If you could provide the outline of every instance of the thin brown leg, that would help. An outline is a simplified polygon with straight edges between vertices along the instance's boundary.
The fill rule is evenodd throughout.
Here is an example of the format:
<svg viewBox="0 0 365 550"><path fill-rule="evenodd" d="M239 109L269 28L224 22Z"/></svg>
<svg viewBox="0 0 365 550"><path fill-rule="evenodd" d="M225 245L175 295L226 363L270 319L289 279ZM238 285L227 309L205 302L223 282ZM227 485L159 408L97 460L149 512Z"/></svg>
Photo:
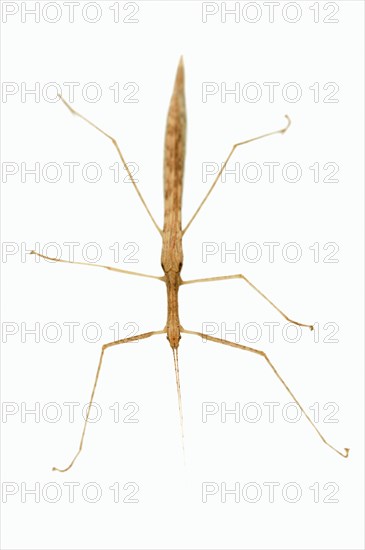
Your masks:
<svg viewBox="0 0 365 550"><path fill-rule="evenodd" d="M101 368L103 357L106 349L110 347L122 344L129 342L148 338L152 336L166 333L165 328L164 330L149 332L105 344L102 347L101 353L94 383L89 403L81 437L79 448L76 454L68 466L64 469L60 469L56 467L51 468L54 471L65 472L69 470L73 465L77 458L81 452L91 408L93 401L96 388Z"/></svg>
<svg viewBox="0 0 365 550"><path fill-rule="evenodd" d="M63 263L67 263L77 265L83 265L95 267L102 268L112 271L119 272L125 274L151 278L163 281L165 280L164 276L156 276L142 273L124 270L114 267L97 264L93 264L85 262L71 261L66 260L57 258L52 258L41 254L31 250L30 254L36 255L42 258L49 260Z"/></svg>
<svg viewBox="0 0 365 550"><path fill-rule="evenodd" d="M236 279L242 279L247 283L267 301L271 305L289 322L298 326L307 327L311 330L314 330L314 326L312 325L300 323L295 321L291 319L281 310L263 293L252 283L242 274L235 274L237 275L222 276L190 280L181 282L181 286L182 285L205 282L210 282L227 280Z"/></svg>
<svg viewBox="0 0 365 550"><path fill-rule="evenodd" d="M265 352L249 347L226 340L222 340L199 332L182 329L181 330L182 333L194 335L198 336L216 343L218 343L254 353L263 357L269 365L277 377L286 389L319 436L324 443L337 453L343 457L347 458L349 453L349 448L344 449L345 452L341 452L329 443L324 437L315 425L303 407L294 395L284 380L280 375L268 357Z"/></svg>
<svg viewBox="0 0 365 550"><path fill-rule="evenodd" d="M193 221L196 217L216 185L220 178L236 148L242 145L264 138L277 134L284 134L290 126L291 121L288 115L285 116L287 120L287 124L284 128L255 137L238 143L234 144L228 156L224 162L218 174L212 184L208 192L196 211L186 226L183 231L183 236L187 230L190 226Z"/></svg>
<svg viewBox="0 0 365 550"><path fill-rule="evenodd" d="M126 171L142 203L154 225L160 234L162 236L162 231L156 222L151 213L136 183L123 156L118 144L116 140L95 124L84 116L72 108L70 104L59 94L60 99L69 110L72 114L79 117L90 125L109 139L110 139L116 149Z"/></svg>

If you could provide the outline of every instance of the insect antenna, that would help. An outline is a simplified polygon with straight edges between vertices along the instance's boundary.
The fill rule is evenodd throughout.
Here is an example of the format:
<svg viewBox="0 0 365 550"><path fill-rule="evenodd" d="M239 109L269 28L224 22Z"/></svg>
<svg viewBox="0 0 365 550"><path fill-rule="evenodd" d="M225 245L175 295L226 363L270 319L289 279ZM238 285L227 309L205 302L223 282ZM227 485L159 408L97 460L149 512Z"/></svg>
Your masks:
<svg viewBox="0 0 365 550"><path fill-rule="evenodd" d="M181 435L181 439L184 458L184 464L185 462L185 458L184 435L183 414L182 407L181 390L180 383L180 379L178 361L178 349L173 347L172 352L173 350L174 366L175 370L176 382L178 397L179 413L180 419Z"/></svg>

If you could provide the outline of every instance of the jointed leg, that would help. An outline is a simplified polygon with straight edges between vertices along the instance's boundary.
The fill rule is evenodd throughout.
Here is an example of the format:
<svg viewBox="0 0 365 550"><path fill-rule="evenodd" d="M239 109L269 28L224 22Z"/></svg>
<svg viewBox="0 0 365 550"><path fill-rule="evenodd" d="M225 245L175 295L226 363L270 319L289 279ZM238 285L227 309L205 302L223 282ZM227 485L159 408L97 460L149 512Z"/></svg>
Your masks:
<svg viewBox="0 0 365 550"><path fill-rule="evenodd" d="M162 275L161 277L142 273L129 271L109 266L102 265L98 264L94 264L83 262L65 260L57 258L52 258L41 254L31 250L30 254L36 255L43 258L48 260L77 265L83 265L95 267L102 268L112 271L119 272L125 274L134 275L144 277L151 278L159 280L164 281L164 277Z"/></svg>
<svg viewBox="0 0 365 550"><path fill-rule="evenodd" d="M69 470L73 465L77 458L81 452L91 408L93 401L96 388L101 368L103 357L106 349L110 347L129 342L137 340L144 339L148 338L154 335L164 334L166 331L164 328L164 330L149 332L105 344L102 347L101 353L94 383L89 403L82 433L79 448L76 454L69 465L64 469L60 469L53 466L53 471L65 472Z"/></svg>
<svg viewBox="0 0 365 550"><path fill-rule="evenodd" d="M126 171L138 195L150 218L158 231L162 236L162 231L156 222L151 213L144 200L134 179L124 158L117 142L114 138L101 129L96 125L84 116L72 108L69 104L63 97L59 95L60 99L69 110L73 114L79 117L89 124L98 131L111 140L116 149Z"/></svg>
<svg viewBox="0 0 365 550"><path fill-rule="evenodd" d="M263 138L271 136L279 133L284 134L289 127L291 123L289 116L285 115L287 119L287 124L284 128L268 133L234 144L227 158L223 164L219 172L205 197L196 211L186 226L183 231L183 235L184 235L208 198L221 176L235 149L240 146Z"/></svg>
<svg viewBox="0 0 365 550"><path fill-rule="evenodd" d="M242 279L246 282L267 301L271 305L289 322L296 325L310 328L310 330L314 330L314 326L297 322L291 319L281 310L264 294L252 283L242 274L235 274L237 275L222 276L190 280L181 282L181 285L197 283L204 282L210 282L227 280L234 279Z"/></svg>
<svg viewBox="0 0 365 550"><path fill-rule="evenodd" d="M187 334L195 335L214 342L226 345L257 354L263 357L269 365L277 377L286 389L307 419L318 434L324 443L337 453L343 457L347 458L349 453L349 449L347 448L344 449L345 452L341 452L329 443L327 441L317 428L305 410L294 395L269 359L265 352L249 347L226 340L222 340L199 332L182 329L181 328L181 332Z"/></svg>

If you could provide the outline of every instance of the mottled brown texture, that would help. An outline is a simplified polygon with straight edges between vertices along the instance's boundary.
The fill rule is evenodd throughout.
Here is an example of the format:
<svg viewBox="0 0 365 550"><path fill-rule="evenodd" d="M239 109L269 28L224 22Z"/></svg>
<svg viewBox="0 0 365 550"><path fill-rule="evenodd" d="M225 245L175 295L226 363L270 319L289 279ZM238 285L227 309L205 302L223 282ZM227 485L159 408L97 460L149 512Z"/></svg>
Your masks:
<svg viewBox="0 0 365 550"><path fill-rule="evenodd" d="M181 213L184 169L186 132L186 118L184 84L184 71L182 58L180 59L167 117L164 156L164 201L165 205L161 262L165 275L165 280L167 287L168 311L166 327L168 339L172 348L177 349L180 339L180 324L178 310L178 292L181 281L180 274L183 262Z"/></svg>
<svg viewBox="0 0 365 550"><path fill-rule="evenodd" d="M313 331L313 325L300 323L292 320L252 283L242 274L229 275L184 281L180 277L183 261L182 237L198 214L220 178L235 149L240 146L272 135L285 133L291 123L288 116L285 128L234 144L229 154L204 198L185 228L182 231L181 215L185 152L186 122L183 61L181 57L177 72L167 118L164 157L164 192L165 206L163 231L158 225L152 215L138 187L131 174L116 140L85 117L77 112L62 98L63 102L71 113L81 118L109 139L113 143L137 193L152 222L162 237L162 247L161 264L164 272L163 276L152 275L101 265L92 266L131 275L153 278L164 282L167 288L167 300L168 308L166 325L162 330L154 331L107 343L102 346L99 362L78 450L70 464L64 469L52 468L63 473L71 468L82 450L85 433L105 351L111 347L138 340L146 339L156 335L167 335L173 353L183 445L184 446L182 405L178 358L178 349L181 333L198 336L210 341L253 353L262 357L268 364L324 443L341 456L348 457L349 449L345 448L343 452L331 445L322 435L264 351L197 332L184 329L180 323L178 309L178 293L180 285L238 279L243 280L257 292L288 321L301 327L306 327ZM54 258L57 262L90 265L83 262L75 262ZM48 260L52 259L32 250L31 253Z"/></svg>

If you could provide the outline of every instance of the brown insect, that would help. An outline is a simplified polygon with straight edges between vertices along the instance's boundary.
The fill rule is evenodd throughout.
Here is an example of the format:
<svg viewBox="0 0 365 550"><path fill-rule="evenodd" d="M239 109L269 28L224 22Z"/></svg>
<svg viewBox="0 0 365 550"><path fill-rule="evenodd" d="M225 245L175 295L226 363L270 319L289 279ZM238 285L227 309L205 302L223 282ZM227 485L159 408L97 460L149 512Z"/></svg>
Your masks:
<svg viewBox="0 0 365 550"><path fill-rule="evenodd" d="M71 468L82 449L87 425L105 351L110 347L137 340L145 339L155 335L166 334L173 353L182 437L184 441L182 407L178 359L178 350L181 334L195 335L210 341L230 346L262 356L308 420L324 443L340 455L346 458L349 452L347 447L343 453L331 445L320 432L280 375L264 351L242 345L198 332L184 329L180 323L178 307L178 293L181 285L236 279L242 279L247 283L267 301L289 322L313 330L313 325L304 324L292 320L283 312L243 275L241 274L183 281L181 277L183 262L182 238L199 212L214 188L236 148L247 143L276 134L284 134L290 125L290 119L286 115L287 123L284 128L238 143L234 144L227 158L205 197L184 229L182 229L181 214L185 154L186 120L183 61L181 57L178 67L174 87L167 118L164 155L164 195L165 205L163 230L159 227L147 206L132 176L116 140L75 110L60 96L60 98L73 115L77 115L111 140L134 187L145 209L162 238L162 246L161 265L164 272L164 276L157 276L123 270L118 268L81 262L74 262L45 256L34 251L31 253L50 260L81 265L91 265L122 273L156 279L166 284L168 309L166 326L161 330L150 332L103 344L78 451L68 466L64 469L52 468L63 473Z"/></svg>

